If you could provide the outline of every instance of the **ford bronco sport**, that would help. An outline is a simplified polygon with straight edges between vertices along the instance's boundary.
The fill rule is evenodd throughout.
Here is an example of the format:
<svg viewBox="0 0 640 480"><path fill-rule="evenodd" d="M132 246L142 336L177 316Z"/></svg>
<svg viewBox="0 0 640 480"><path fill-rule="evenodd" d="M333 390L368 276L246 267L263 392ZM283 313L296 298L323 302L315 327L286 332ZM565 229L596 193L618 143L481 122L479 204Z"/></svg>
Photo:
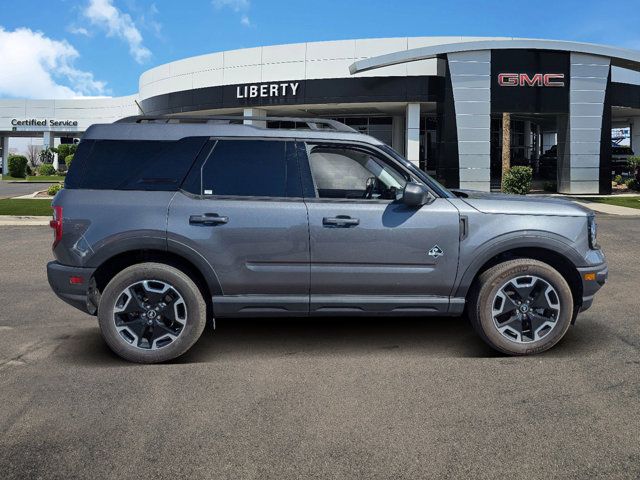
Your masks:
<svg viewBox="0 0 640 480"><path fill-rule="evenodd" d="M64 186L53 200L54 257L47 267L49 283L60 299L97 317L104 340L117 354L131 361L149 363L170 360L186 352L199 338L208 320L215 317L396 315L452 316L466 313L478 334L493 348L513 356L541 352L554 346L565 334L580 312L590 307L596 291L604 284L608 271L605 257L596 242L596 224L592 212L567 201L447 190L385 144L332 120L280 118L253 119L259 124L243 125L241 117L176 118L133 117L108 125L93 125L83 136Z"/></svg>

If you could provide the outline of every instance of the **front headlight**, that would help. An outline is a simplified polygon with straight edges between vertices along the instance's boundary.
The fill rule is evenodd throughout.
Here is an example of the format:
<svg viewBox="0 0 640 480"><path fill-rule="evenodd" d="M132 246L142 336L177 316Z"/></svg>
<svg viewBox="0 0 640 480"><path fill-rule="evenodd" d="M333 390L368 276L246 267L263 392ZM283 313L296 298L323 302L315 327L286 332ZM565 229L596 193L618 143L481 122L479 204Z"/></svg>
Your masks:
<svg viewBox="0 0 640 480"><path fill-rule="evenodd" d="M598 249L597 240L597 226L594 215L590 215L588 218L588 225L589 247L592 249Z"/></svg>

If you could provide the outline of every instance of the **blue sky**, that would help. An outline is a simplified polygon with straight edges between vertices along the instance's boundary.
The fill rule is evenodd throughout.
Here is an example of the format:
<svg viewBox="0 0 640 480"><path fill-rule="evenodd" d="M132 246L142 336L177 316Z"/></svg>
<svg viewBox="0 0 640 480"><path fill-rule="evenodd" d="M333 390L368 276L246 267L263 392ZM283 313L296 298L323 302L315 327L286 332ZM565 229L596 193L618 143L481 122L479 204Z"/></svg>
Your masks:
<svg viewBox="0 0 640 480"><path fill-rule="evenodd" d="M151 67L185 57L229 49L285 43L355 38L445 35L509 36L563 39L601 43L640 49L640 9L638 0L600 1L595 0L519 2L490 1L348 0L293 1L275 0L47 0L2 0L3 5L0 20L0 97L58 98L85 95L124 95L137 92L138 75Z"/></svg>

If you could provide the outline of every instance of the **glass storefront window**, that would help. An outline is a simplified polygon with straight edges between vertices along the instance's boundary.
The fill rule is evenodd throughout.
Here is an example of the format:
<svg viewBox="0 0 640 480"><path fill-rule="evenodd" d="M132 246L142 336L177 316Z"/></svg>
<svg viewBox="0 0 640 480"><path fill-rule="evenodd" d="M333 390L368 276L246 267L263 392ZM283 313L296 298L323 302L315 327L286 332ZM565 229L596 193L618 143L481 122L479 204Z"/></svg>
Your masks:
<svg viewBox="0 0 640 480"><path fill-rule="evenodd" d="M331 117L355 129L360 133L372 136L389 145L392 145L393 119L391 116L382 116L378 117Z"/></svg>

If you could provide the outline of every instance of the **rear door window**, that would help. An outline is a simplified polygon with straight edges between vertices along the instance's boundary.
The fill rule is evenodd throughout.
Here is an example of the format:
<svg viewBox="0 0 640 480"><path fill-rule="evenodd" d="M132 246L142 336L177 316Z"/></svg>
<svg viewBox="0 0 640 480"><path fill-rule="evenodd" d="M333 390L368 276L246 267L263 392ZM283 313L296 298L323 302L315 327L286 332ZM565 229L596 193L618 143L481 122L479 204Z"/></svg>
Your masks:
<svg viewBox="0 0 640 480"><path fill-rule="evenodd" d="M178 189L208 137L190 137L175 141L88 140L80 143L65 181L65 188L131 190L161 190L172 191Z"/></svg>
<svg viewBox="0 0 640 480"><path fill-rule="evenodd" d="M302 197L300 178L295 147L292 142L277 140L251 140L247 139L231 140L224 139L216 141L211 153L204 162L199 172L194 172L199 178L193 176L185 182L185 189L191 192L207 196L273 197Z"/></svg>

